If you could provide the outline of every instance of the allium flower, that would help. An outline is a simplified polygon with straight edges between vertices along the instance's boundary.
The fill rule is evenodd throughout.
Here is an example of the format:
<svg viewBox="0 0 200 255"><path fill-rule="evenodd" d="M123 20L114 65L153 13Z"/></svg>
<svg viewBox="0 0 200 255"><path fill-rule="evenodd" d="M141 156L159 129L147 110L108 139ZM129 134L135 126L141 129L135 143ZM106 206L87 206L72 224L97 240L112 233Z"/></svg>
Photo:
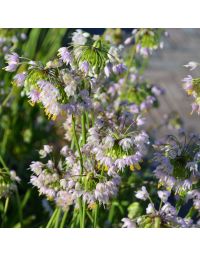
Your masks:
<svg viewBox="0 0 200 255"><path fill-rule="evenodd" d="M30 98L30 103L34 105L35 103L39 101L40 97L40 92L38 90L34 89L30 90L30 91L27 96L28 96L29 100Z"/></svg>
<svg viewBox="0 0 200 255"><path fill-rule="evenodd" d="M42 80L40 81L38 81L38 85L41 91L39 95L39 100L43 105L48 116L54 119L61 113L61 106L58 102L59 96L60 98L59 90L54 86L50 83L46 81Z"/></svg>
<svg viewBox="0 0 200 255"><path fill-rule="evenodd" d="M177 216L177 212L175 208L169 203L168 202L166 203L165 204L161 209L161 214L164 214L168 216Z"/></svg>
<svg viewBox="0 0 200 255"><path fill-rule="evenodd" d="M53 147L48 145L44 145L42 150L39 151L40 156L41 158L45 158L48 154L52 152L53 148Z"/></svg>
<svg viewBox="0 0 200 255"><path fill-rule="evenodd" d="M120 140L119 145L122 146L123 150L125 150L125 151L130 149L134 142L132 139L128 138L123 138L125 139Z"/></svg>
<svg viewBox="0 0 200 255"><path fill-rule="evenodd" d="M124 224L123 223L122 228L135 228L136 226L136 225L133 221L128 218L124 218L121 220Z"/></svg>
<svg viewBox="0 0 200 255"><path fill-rule="evenodd" d="M188 64L184 65L186 68L190 68L190 71L195 70L193 69L197 69L195 68L200 64L198 63L193 61L189 61L191 62L188 62Z"/></svg>
<svg viewBox="0 0 200 255"><path fill-rule="evenodd" d="M18 87L22 87L24 83L26 77L26 73L24 72L22 73L20 73L14 76L14 78L13 78L15 82Z"/></svg>
<svg viewBox="0 0 200 255"><path fill-rule="evenodd" d="M58 55L63 62L67 64L71 64L72 60L72 58L71 54L66 47L63 47L58 50Z"/></svg>
<svg viewBox="0 0 200 255"><path fill-rule="evenodd" d="M190 75L189 75L182 80L184 84L183 87L188 94L189 95L191 95L193 91L192 88L193 90L193 77Z"/></svg>
<svg viewBox="0 0 200 255"><path fill-rule="evenodd" d="M119 75L120 74L121 74L128 69L127 68L124 64L116 64L118 65L114 65L112 69L114 73Z"/></svg>
<svg viewBox="0 0 200 255"><path fill-rule="evenodd" d="M39 175L41 173L43 165L41 162L37 161L38 162L33 161L30 166L31 171L37 175Z"/></svg>
<svg viewBox="0 0 200 255"><path fill-rule="evenodd" d="M37 162L33 162L30 166L33 173L31 177L31 183L38 188L40 194L46 195L48 199L55 201L57 205L61 207L65 210L72 204L78 204L78 198L82 197L85 202L90 206L95 203L97 203L105 205L109 203L111 199L117 195L118 191L118 187L120 183L120 178L114 170L112 176L108 175L106 171L103 177L100 173L106 169L100 167L94 159L90 153L86 151L81 151L86 158L84 162L84 171L82 174L83 176L87 176L87 187L85 187L80 179L82 166L81 166L79 158L66 146L62 148L61 153L62 157L57 166L53 161L49 160L45 163ZM52 152L52 146L45 145L42 151L42 158Z"/></svg>
<svg viewBox="0 0 200 255"><path fill-rule="evenodd" d="M84 32L80 29L78 29L73 33L72 40L75 45L85 45L87 41L88 36L89 38L89 33Z"/></svg>
<svg viewBox="0 0 200 255"><path fill-rule="evenodd" d="M167 202L169 195L170 197L170 192L168 191L159 191L157 192L159 197L164 203Z"/></svg>
<svg viewBox="0 0 200 255"><path fill-rule="evenodd" d="M149 193L147 191L145 186L142 186L141 190L138 190L135 195L138 199L143 200L144 200L144 201L148 199L149 195Z"/></svg>
<svg viewBox="0 0 200 255"><path fill-rule="evenodd" d="M107 78L110 77L110 76L112 72L112 65L109 61L109 64L108 62L104 68L104 72Z"/></svg>
<svg viewBox="0 0 200 255"><path fill-rule="evenodd" d="M89 63L86 61L85 61L81 63L80 65L80 69L86 76L88 74L89 70Z"/></svg>
<svg viewBox="0 0 200 255"><path fill-rule="evenodd" d="M8 65L9 66L5 67L5 70L9 72L13 72L16 71L17 68L19 63L19 57L17 53L13 52L12 54L7 54L5 57L6 63L7 61Z"/></svg>
<svg viewBox="0 0 200 255"><path fill-rule="evenodd" d="M156 96L159 96L163 94L164 93L164 89L161 88L155 85L151 88L152 93Z"/></svg>
<svg viewBox="0 0 200 255"><path fill-rule="evenodd" d="M146 213L149 214L154 214L155 212L155 210L152 204L150 203L149 203L147 208L146 209Z"/></svg>
<svg viewBox="0 0 200 255"><path fill-rule="evenodd" d="M175 137L171 135L164 140L159 142L155 147L156 151L154 159L157 164L157 166L154 172L156 177L159 179L159 183L168 189L174 189L177 193L181 194L181 192L187 191L192 189L192 186L196 184L200 178L200 173L198 167L198 153L200 149L200 137L197 135L192 135L188 142L184 133L180 134L180 138ZM164 193L160 193L159 196L162 199L160 195Z"/></svg>
<svg viewBox="0 0 200 255"><path fill-rule="evenodd" d="M132 36L127 38L126 39L124 42L125 46L126 45L132 44L130 43L133 41L133 37Z"/></svg>

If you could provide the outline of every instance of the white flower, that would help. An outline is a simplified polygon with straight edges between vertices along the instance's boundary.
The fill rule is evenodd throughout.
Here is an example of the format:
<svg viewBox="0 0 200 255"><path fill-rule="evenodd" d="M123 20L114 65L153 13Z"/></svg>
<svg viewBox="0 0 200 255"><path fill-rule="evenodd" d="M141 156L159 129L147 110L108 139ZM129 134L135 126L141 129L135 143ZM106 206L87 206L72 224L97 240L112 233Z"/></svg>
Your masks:
<svg viewBox="0 0 200 255"><path fill-rule="evenodd" d="M32 162L31 163L30 168L32 172L33 172L37 175L39 175L42 171L43 164L41 162L37 161L36 162L34 161Z"/></svg>
<svg viewBox="0 0 200 255"><path fill-rule="evenodd" d="M76 32L73 33L72 40L74 44L81 45L85 45L86 41L87 43L87 38L89 37L89 33L83 32L81 29L77 29Z"/></svg>
<svg viewBox="0 0 200 255"><path fill-rule="evenodd" d="M176 210L171 204L167 202L168 203L164 203L166 204L161 208L161 212L163 215L163 213L170 216L176 216L177 215L177 211Z"/></svg>
<svg viewBox="0 0 200 255"><path fill-rule="evenodd" d="M145 186L142 186L141 190L139 190L137 191L135 196L139 199L144 200L144 201L147 200L148 196L149 198L149 193L147 191Z"/></svg>
<svg viewBox="0 0 200 255"><path fill-rule="evenodd" d="M154 214L155 212L153 205L150 203L149 203L147 208L146 209L146 213L149 214Z"/></svg>
<svg viewBox="0 0 200 255"><path fill-rule="evenodd" d="M193 69L197 69L196 68L199 64L199 63L192 61L191 60L188 64L184 65L186 68L190 68L190 71L195 70Z"/></svg>
<svg viewBox="0 0 200 255"><path fill-rule="evenodd" d="M11 170L10 173L11 180L19 182L22 180L19 178L14 170Z"/></svg>
<svg viewBox="0 0 200 255"><path fill-rule="evenodd" d="M159 191L157 192L159 197L162 201L162 202L166 203L164 202L167 202L169 195L170 197L170 192L168 191Z"/></svg>
<svg viewBox="0 0 200 255"><path fill-rule="evenodd" d="M124 224L123 223L122 228L136 228L136 224L128 218L124 218L121 220Z"/></svg>
<svg viewBox="0 0 200 255"><path fill-rule="evenodd" d="M67 144L66 146L65 146L60 150L60 154L63 156L67 156L68 148Z"/></svg>
<svg viewBox="0 0 200 255"><path fill-rule="evenodd" d="M112 136L106 136L104 140L104 143L107 148L112 148L114 144L114 140L115 141Z"/></svg>
<svg viewBox="0 0 200 255"><path fill-rule="evenodd" d="M40 156L41 158L45 158L51 151L52 153L53 147L48 145L44 145L43 149L39 151Z"/></svg>
<svg viewBox="0 0 200 255"><path fill-rule="evenodd" d="M130 149L133 144L133 142L131 138L125 138L121 140L120 139L119 145L122 146L123 150L125 150L125 151Z"/></svg>

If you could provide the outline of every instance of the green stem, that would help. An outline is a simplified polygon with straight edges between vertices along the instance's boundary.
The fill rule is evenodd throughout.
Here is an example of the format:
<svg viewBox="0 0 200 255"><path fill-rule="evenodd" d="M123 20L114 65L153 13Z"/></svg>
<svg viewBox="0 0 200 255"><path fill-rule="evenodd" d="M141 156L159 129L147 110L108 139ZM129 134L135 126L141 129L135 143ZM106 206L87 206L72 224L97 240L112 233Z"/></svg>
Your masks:
<svg viewBox="0 0 200 255"><path fill-rule="evenodd" d="M93 227L96 228L97 226L97 222L99 207L99 205L98 202L94 211L94 222Z"/></svg>
<svg viewBox="0 0 200 255"><path fill-rule="evenodd" d="M84 112L81 117L81 121L82 131L82 141L83 145L86 144L86 116Z"/></svg>
<svg viewBox="0 0 200 255"><path fill-rule="evenodd" d="M58 211L58 208L56 208L53 213L47 224L46 228L50 228L55 218Z"/></svg>
<svg viewBox="0 0 200 255"><path fill-rule="evenodd" d="M60 226L60 228L64 228L65 223L67 218L68 212L68 210L64 212Z"/></svg>
<svg viewBox="0 0 200 255"><path fill-rule="evenodd" d="M5 163L1 155L0 156L0 161L3 167L7 172L7 174L8 172L10 176L10 173L9 169Z"/></svg>
<svg viewBox="0 0 200 255"><path fill-rule="evenodd" d="M83 222L83 217L82 204L82 199L80 198L78 198L79 207L80 221L80 225L81 229L83 227L82 220Z"/></svg>
<svg viewBox="0 0 200 255"><path fill-rule="evenodd" d="M9 93L0 106L0 108L3 108L6 104L10 98L13 92L13 87Z"/></svg>
<svg viewBox="0 0 200 255"><path fill-rule="evenodd" d="M58 228L59 224L60 217L61 211L61 209L58 209L58 210L55 221L55 228Z"/></svg>
<svg viewBox="0 0 200 255"><path fill-rule="evenodd" d="M73 134L76 147L79 154L80 163L81 167L81 171L80 175L83 175L84 170L83 163L83 159L79 144L78 139L76 132L76 127L75 118L73 114L72 117L72 122ZM86 204L84 201L83 203L80 197L79 201L80 217L80 227L83 228L85 227L85 222L86 208ZM86 142L86 120L85 113L83 113L81 118L82 134L82 143L85 144Z"/></svg>
<svg viewBox="0 0 200 255"><path fill-rule="evenodd" d="M7 197L5 201L5 206L4 207L2 219L2 223L1 226L4 227L5 220L6 218L6 214L8 209L9 201L9 197Z"/></svg>
<svg viewBox="0 0 200 255"><path fill-rule="evenodd" d="M18 209L19 219L21 227L23 227L23 214L21 204L21 202L18 190L17 188L16 193L16 197Z"/></svg>
<svg viewBox="0 0 200 255"><path fill-rule="evenodd" d="M6 214L8 209L9 201L9 197L7 197L5 203L4 210L4 214Z"/></svg>
<svg viewBox="0 0 200 255"><path fill-rule="evenodd" d="M83 207L82 220L81 227L84 228L85 227L85 223L86 209L86 203L87 202L83 201Z"/></svg>
<svg viewBox="0 0 200 255"><path fill-rule="evenodd" d="M72 124L73 132L74 140L77 150L79 154L81 169L81 173L80 173L82 176L83 172L83 160L82 155L79 144L78 139L76 132L75 123L75 118L73 114L72 117Z"/></svg>

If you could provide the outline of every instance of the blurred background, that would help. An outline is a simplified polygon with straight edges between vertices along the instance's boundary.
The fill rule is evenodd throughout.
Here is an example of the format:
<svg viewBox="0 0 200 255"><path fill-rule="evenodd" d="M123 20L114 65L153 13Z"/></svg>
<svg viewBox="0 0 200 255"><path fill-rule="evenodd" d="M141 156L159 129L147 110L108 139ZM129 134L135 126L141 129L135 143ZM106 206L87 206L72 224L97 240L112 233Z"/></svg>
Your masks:
<svg viewBox="0 0 200 255"><path fill-rule="evenodd" d="M164 38L164 46L163 50L158 51L150 57L150 61L149 66L146 70L144 76L152 83L158 84L165 89L165 94L160 99L160 107L151 111L148 118L151 123L152 127L156 127L166 115L166 114L170 114L174 116L179 116L183 123L187 131L192 131L200 132L199 117L195 112L192 116L191 113L191 108L192 98L187 96L185 92L181 86L183 78L190 74L194 74L198 71L189 72L189 70L183 66L190 61L200 62L200 29L189 29L165 29L169 33L168 37ZM166 129L162 128L160 131L159 136L166 134Z"/></svg>

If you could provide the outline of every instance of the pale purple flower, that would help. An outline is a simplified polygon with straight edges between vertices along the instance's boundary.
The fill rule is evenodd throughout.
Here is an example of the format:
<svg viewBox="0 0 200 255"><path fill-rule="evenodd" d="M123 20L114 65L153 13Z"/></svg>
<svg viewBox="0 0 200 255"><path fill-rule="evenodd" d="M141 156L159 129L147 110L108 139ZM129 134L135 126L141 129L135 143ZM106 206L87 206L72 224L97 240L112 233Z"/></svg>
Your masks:
<svg viewBox="0 0 200 255"><path fill-rule="evenodd" d="M130 149L133 144L133 140L130 138L125 138L121 140L120 139L119 145L122 146L123 150L127 151L128 150Z"/></svg>
<svg viewBox="0 0 200 255"><path fill-rule="evenodd" d="M191 85L192 83L193 77L191 75L187 75L187 77L186 77L182 80L183 82Z"/></svg>
<svg viewBox="0 0 200 255"><path fill-rule="evenodd" d="M137 122L138 127L139 126L143 126L146 122L146 118L145 118L141 115L139 115L136 120Z"/></svg>
<svg viewBox="0 0 200 255"><path fill-rule="evenodd" d="M131 220L128 218L124 218L121 220L124 224L123 223L122 228L136 228L136 224Z"/></svg>
<svg viewBox="0 0 200 255"><path fill-rule="evenodd" d="M32 161L34 162L31 162L30 168L32 172L33 172L37 175L39 175L42 171L43 164L41 162L37 161Z"/></svg>
<svg viewBox="0 0 200 255"><path fill-rule="evenodd" d="M22 87L26 78L26 73L24 72L22 73L16 74L13 79L15 80L13 81L15 81L17 86L20 87Z"/></svg>
<svg viewBox="0 0 200 255"><path fill-rule="evenodd" d="M42 150L39 151L40 156L41 158L45 158L48 154L52 152L53 148L53 147L48 145L44 145Z"/></svg>
<svg viewBox="0 0 200 255"><path fill-rule="evenodd" d="M7 54L5 57L6 62L9 64L18 64L19 62L19 55L17 53L13 52L12 54Z"/></svg>
<svg viewBox="0 0 200 255"><path fill-rule="evenodd" d="M168 216L168 215L171 216L177 216L177 212L175 208L169 203L167 202L168 203L164 203L166 204L162 207L160 212L162 213L160 214L164 214Z"/></svg>
<svg viewBox="0 0 200 255"><path fill-rule="evenodd" d="M170 195L170 192L168 191L158 191L158 193L157 191L158 195L162 202L165 202L163 203L167 202L168 199Z"/></svg>
<svg viewBox="0 0 200 255"><path fill-rule="evenodd" d="M8 63L8 66L5 67L5 70L9 72L12 72L16 71L17 68L19 63L19 57L17 53L13 52L12 54L7 54L5 57L6 62Z"/></svg>
<svg viewBox="0 0 200 255"><path fill-rule="evenodd" d="M111 70L112 66L111 63L110 63L106 64L106 66L104 68L104 72L107 78L110 77L112 69Z"/></svg>
<svg viewBox="0 0 200 255"><path fill-rule="evenodd" d="M28 97L33 104L39 101L40 92L38 90L34 89L30 90L30 91L27 96L28 96Z"/></svg>
<svg viewBox="0 0 200 255"><path fill-rule="evenodd" d="M60 58L64 63L69 64L72 62L72 58L71 54L66 47L63 47L58 50L59 53L57 54L61 57Z"/></svg>
<svg viewBox="0 0 200 255"><path fill-rule="evenodd" d="M159 96L163 94L164 93L164 89L161 88L155 85L151 88L152 93L156 96Z"/></svg>
<svg viewBox="0 0 200 255"><path fill-rule="evenodd" d="M63 156L67 156L68 149L69 149L67 145L63 147L62 148L60 152L61 155Z"/></svg>
<svg viewBox="0 0 200 255"><path fill-rule="evenodd" d="M115 141L113 137L111 136L106 136L103 142L105 143L103 144L107 147L105 148L112 148L114 144Z"/></svg>
<svg viewBox="0 0 200 255"><path fill-rule="evenodd" d="M190 113L196 112L200 112L199 110L200 106L200 105L199 105L195 102L191 104L192 108L192 112Z"/></svg>
<svg viewBox="0 0 200 255"><path fill-rule="evenodd" d="M115 161L115 166L119 168L120 170L124 168L126 165L126 161L123 159L118 159L116 160Z"/></svg>
<svg viewBox="0 0 200 255"><path fill-rule="evenodd" d="M89 33L85 32L84 33L81 29L77 29L73 34L72 39L73 43L77 45L85 45L87 41L88 36L89 38Z"/></svg>
<svg viewBox="0 0 200 255"><path fill-rule="evenodd" d="M146 201L149 197L149 193L147 191L145 186L142 186L141 190L139 190L137 191L135 196L137 197L135 198L139 198L138 199Z"/></svg>
<svg viewBox="0 0 200 255"><path fill-rule="evenodd" d="M121 74L128 69L127 68L123 63L119 63L121 64L114 65L112 69L115 74Z"/></svg>
<svg viewBox="0 0 200 255"><path fill-rule="evenodd" d="M88 74L89 70L89 63L86 61L85 61L81 63L80 65L80 69L86 76Z"/></svg>
<svg viewBox="0 0 200 255"><path fill-rule="evenodd" d="M126 40L124 42L125 45L129 45L133 40L133 37L130 37L126 38Z"/></svg>

